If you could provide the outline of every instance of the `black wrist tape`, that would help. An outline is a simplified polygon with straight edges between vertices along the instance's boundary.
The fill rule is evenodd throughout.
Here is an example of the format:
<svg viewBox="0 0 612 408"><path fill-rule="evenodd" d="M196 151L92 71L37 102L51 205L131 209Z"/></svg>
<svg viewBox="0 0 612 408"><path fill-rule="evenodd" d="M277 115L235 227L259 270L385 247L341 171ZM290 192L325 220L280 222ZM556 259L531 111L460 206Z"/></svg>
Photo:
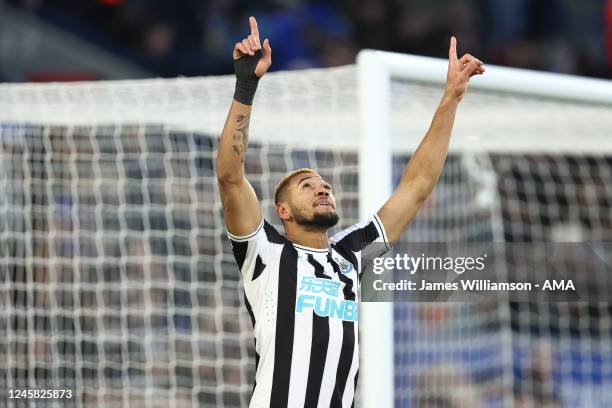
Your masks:
<svg viewBox="0 0 612 408"><path fill-rule="evenodd" d="M234 70L237 77L234 98L235 100L246 105L252 105L252 104L258 84L260 78L255 73L255 68L263 55L262 49L255 51L255 55L252 56L248 55L234 61Z"/></svg>

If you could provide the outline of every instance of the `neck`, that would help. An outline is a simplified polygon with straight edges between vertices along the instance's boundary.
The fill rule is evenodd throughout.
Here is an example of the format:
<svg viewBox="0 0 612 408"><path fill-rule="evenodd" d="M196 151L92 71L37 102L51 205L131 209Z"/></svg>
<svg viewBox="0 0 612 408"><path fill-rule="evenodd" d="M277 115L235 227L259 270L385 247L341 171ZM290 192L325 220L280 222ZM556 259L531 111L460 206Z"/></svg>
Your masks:
<svg viewBox="0 0 612 408"><path fill-rule="evenodd" d="M288 240L295 244L317 249L326 249L329 247L329 243L326 229L318 230L314 230L286 225L285 226L285 235Z"/></svg>

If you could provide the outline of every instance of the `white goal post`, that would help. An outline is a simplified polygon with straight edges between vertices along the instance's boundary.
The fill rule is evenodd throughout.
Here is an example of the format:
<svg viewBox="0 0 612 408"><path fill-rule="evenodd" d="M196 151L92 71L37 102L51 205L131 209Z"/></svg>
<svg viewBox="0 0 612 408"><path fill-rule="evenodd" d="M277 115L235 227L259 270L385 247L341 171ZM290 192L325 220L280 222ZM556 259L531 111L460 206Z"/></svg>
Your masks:
<svg viewBox="0 0 612 408"><path fill-rule="evenodd" d="M392 129L393 115L402 115L392 110L391 80L403 80L440 85L445 84L448 60L371 50L362 50L357 57L360 138L359 151L359 214L362 219L377 210L392 193L392 164L390 159L394 151L415 152L423 135L413 134L393 140ZM612 108L612 81L496 66L485 64L487 71L484 76L472 78L469 85L470 89L520 95L551 100L571 101L576 103L599 104ZM390 408L394 406L394 366L393 305L388 303L364 303L362 307L361 337L362 363L361 367L362 379L361 384L363 407ZM534 138L532 134L513 133L511 138L504 134L481 136L453 137L451 144L451 152L564 152L601 152L606 145L608 153L612 153L611 135L604 132L591 136L588 143L577 143L577 135L568 132L551 140L551 135ZM608 116L599 119L609 122L612 129L612 110ZM483 120L487 120L486 112L482 112ZM466 99L471 98L469 90ZM458 116L462 117L460 106Z"/></svg>

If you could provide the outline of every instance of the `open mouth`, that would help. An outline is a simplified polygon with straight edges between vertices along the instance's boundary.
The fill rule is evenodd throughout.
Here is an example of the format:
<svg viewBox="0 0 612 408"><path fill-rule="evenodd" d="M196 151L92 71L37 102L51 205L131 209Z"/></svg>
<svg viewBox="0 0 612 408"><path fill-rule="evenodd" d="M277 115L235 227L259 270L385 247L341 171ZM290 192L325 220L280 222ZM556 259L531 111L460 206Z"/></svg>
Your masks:
<svg viewBox="0 0 612 408"><path fill-rule="evenodd" d="M331 203L326 202L323 202L315 204L315 207L327 207L332 208L332 207Z"/></svg>

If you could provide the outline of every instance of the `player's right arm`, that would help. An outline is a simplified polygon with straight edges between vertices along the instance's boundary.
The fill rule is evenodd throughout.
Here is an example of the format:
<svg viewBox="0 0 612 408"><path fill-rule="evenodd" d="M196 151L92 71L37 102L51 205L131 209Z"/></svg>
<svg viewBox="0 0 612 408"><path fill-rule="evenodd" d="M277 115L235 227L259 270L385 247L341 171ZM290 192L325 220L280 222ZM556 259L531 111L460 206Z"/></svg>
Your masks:
<svg viewBox="0 0 612 408"><path fill-rule="evenodd" d="M271 64L271 49L267 38L263 44L263 50L260 41L256 19L251 16L250 20L251 34L241 42L236 43L233 52L234 65L237 79L235 95L220 139L216 164L216 171L224 212L225 221L228 231L235 236L245 236L255 231L262 221L262 213L260 205L254 190L246 178L244 172L244 163L248 145L249 125L251 114L253 96L257 87L257 82L267 71Z"/></svg>

